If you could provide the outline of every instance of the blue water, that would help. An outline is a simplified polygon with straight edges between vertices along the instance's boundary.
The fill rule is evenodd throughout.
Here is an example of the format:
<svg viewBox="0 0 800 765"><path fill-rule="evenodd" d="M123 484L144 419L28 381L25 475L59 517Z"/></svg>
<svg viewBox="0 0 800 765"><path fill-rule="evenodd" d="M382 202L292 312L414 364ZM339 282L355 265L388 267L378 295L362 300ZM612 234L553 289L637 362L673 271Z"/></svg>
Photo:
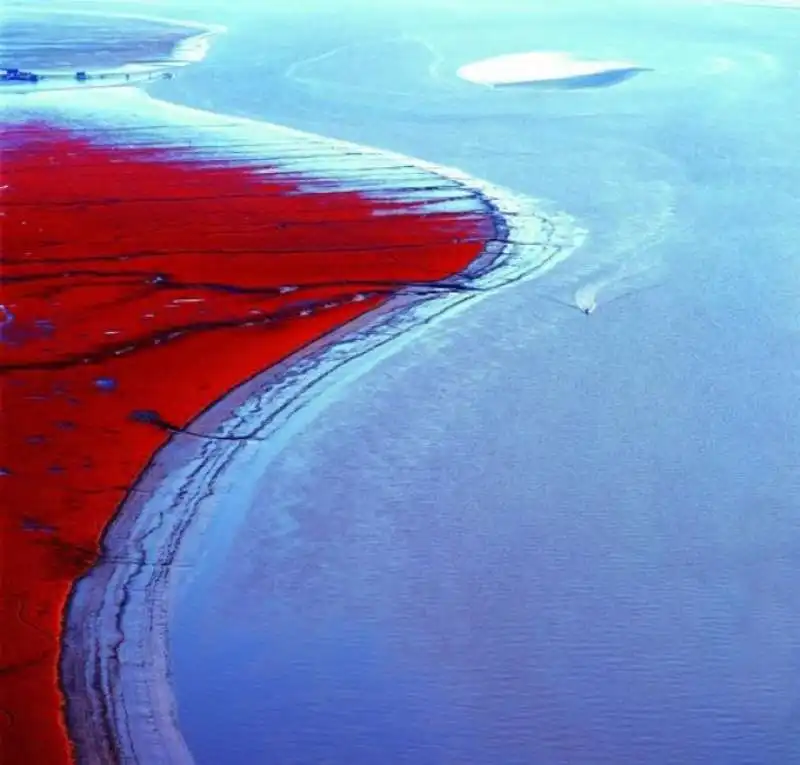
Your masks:
<svg viewBox="0 0 800 765"><path fill-rule="evenodd" d="M535 196L575 216L590 230L588 244L556 271L487 300L342 390L322 418L295 437L266 475L240 474L258 499L243 511L244 495L219 499L216 528L235 540L230 551L214 551L215 524L202 537L207 553L192 561L193 577L179 589L171 631L174 680L182 729L199 765L270 762L296 765L362 763L796 765L800 762L800 604L795 594L800 553L800 275L800 145L797 138L800 11L662 4L573 2L465 5L352 4L304 15L299 4L279 11L206 4L193 15L231 27L204 63L152 92L195 106L271 120L446 163ZM457 67L483 57L543 48L634 62L650 70L608 87L554 91L476 88L454 77ZM574 309L584 299L597 303L590 318Z"/></svg>
<svg viewBox="0 0 800 765"><path fill-rule="evenodd" d="M202 731L192 728L188 732L198 762L350 762L356 765L371 765L391 753L392 762L420 765L449 762L454 755L469 757L479 749L475 732L464 725L461 714L441 714L451 700L400 657L386 651L374 625L335 621L328 624L301 624L294 618L271 620L259 634L232 632L224 643L196 634L190 662L178 661L182 696L193 700L206 716ZM203 667L216 667L220 673L211 679ZM229 684L234 684L245 692L228 695ZM257 680L257 686L245 689L251 680Z"/></svg>

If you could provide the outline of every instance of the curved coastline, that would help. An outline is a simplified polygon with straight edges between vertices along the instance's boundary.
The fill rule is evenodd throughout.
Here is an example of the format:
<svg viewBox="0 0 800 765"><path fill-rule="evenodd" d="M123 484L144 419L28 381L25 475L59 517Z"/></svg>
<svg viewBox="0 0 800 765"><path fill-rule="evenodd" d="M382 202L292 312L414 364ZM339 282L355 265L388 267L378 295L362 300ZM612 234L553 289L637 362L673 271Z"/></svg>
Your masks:
<svg viewBox="0 0 800 765"><path fill-rule="evenodd" d="M18 307L4 312L2 341L9 353L2 363L3 390L13 402L2 415L6 447L2 469L11 509L4 519L4 535L13 551L3 557L2 618L8 617L2 668L7 686L0 733L2 756L10 763L69 761L69 742L63 719L58 661L67 589L92 561L92 511L82 513L86 527L77 533L91 540L86 549L74 537L77 529L68 508L76 503L74 494L52 503L62 484L64 452L59 451L58 440L30 434L58 405L39 406L36 416L28 409L38 394L26 397L23 387L38 384L29 374L25 380L13 371L13 358L41 339L26 332L32 316L43 314L14 277L24 245L19 232L19 187L26 185L15 157L42 119L86 95L97 100L96 87L103 87L106 100L111 93L139 92L128 86L169 76L177 68L203 59L214 36L226 30L221 26L178 21L170 18L76 10L15 7L6 9L3 21L18 20L17 26L4 25L0 98L4 119L3 143L5 180L4 202L8 202L4 227L4 283L8 284L7 303ZM76 47L60 28L52 31L53 14L71 21ZM25 456L26 440L41 439L40 457ZM35 209L44 230L47 226L44 193ZM37 475L28 482L40 489L20 490L21 473ZM56 432L73 424L50 421ZM53 162L61 147L52 144L49 162ZM38 473L40 460L50 460L50 467ZM40 129L43 144L53 136ZM55 324L42 320L39 325L55 328ZM111 16L115 22L104 27L104 20ZM85 66L93 59L104 66ZM37 74L24 70L30 64ZM137 22L125 27L124 20Z"/></svg>
<svg viewBox="0 0 800 765"><path fill-rule="evenodd" d="M258 461L258 472L270 461L297 421L318 416L330 394L418 336L429 323L449 316L501 287L549 270L579 246L585 234L568 216L556 213L542 215L543 203L478 180L459 171L399 155L263 123L231 118L229 122L278 130L293 141L323 141L333 151L368 154L377 162L394 161L436 174L467 189L494 221L495 236L457 282L473 289L423 297L412 290L403 291L380 308L336 330L237 388L203 413L190 429L223 437L249 435L246 441L227 441L175 435L155 456L104 533L101 561L74 586L65 616L61 668L70 730L81 762L192 763L192 757L180 733L169 677L167 620L170 592L184 538L201 530L228 466L243 459ZM203 113L157 101L153 107L184 112L187 119Z"/></svg>
<svg viewBox="0 0 800 765"><path fill-rule="evenodd" d="M140 643L136 630L164 630L153 643L152 655L158 657L159 643L164 651L154 662L155 673L146 673L144 691L164 704L166 714L174 714L174 708L164 694L169 694L168 682L159 683L154 674L169 671L166 624L171 588L178 583L186 570L184 566L194 553L202 553L202 522L215 512L217 497L231 489L229 467L234 463L247 466L243 472L260 470L293 434L291 421L317 416L324 403L325 390L337 385L334 372L322 390L309 391L304 404L300 402L268 426L269 442L245 443L237 447L209 441L207 451L202 443L178 436L161 454L166 462L156 461L154 469L161 465L164 472L159 482L157 473L152 486L142 483L139 488L153 495L141 494L140 517L131 519L133 536L126 540L129 545L135 537L137 553L141 556L136 575L129 571L127 579L113 580L114 572L109 572L112 587L106 591L109 618L117 605L133 597L127 619L118 624L107 621L106 627L118 629L132 641L131 648L138 648ZM230 424L230 432L250 431L251 421L259 421L265 413L257 408L259 389L248 395L243 393L239 408L232 406L231 413L220 412L220 417ZM165 761L180 761L181 756L191 757L175 738L155 743ZM270 405L269 384L281 380L277 378L261 380L261 396ZM187 522L182 533L166 529L173 523ZM149 526L139 528L138 523L148 513L153 520ZM120 536L121 546L116 548L122 556L127 549L125 537ZM346 381L347 372L342 368L338 388ZM203 431L213 429L214 423L204 423ZM146 607L149 602L156 606L155 614ZM171 464L177 465L177 471L170 476ZM351 359L351 369L358 366L357 359ZM166 525L160 525L158 514L162 515ZM231 415L238 416L237 422L230 423ZM174 449L174 463L167 451ZM292 368L290 363L285 371L291 376ZM123 665L127 664L130 654L125 654ZM135 680L127 676L123 684ZM302 365L305 358L298 358L297 363ZM182 441L184 452L178 451ZM236 515L229 522L236 524ZM273 410L279 405L272 401ZM194 453L187 453L194 446Z"/></svg>
<svg viewBox="0 0 800 765"><path fill-rule="evenodd" d="M202 59L210 39L224 29L198 25L209 31L188 38L177 50L180 63L132 64L91 73L85 82L75 83L72 75L46 69L50 83L3 87L0 93L26 93L32 110L44 107L72 116L87 107L95 117L116 109L117 115L142 106L188 123L213 117L219 129L267 129L280 136L286 155L292 158L292 147L311 143L348 163L354 155L356 175L371 163L378 169L391 165L442 179L447 185L467 190L469 201L491 217L495 231L480 255L461 274L442 285L455 289L433 297L408 288L378 309L338 329L234 390L200 416L193 427L235 436L259 423L259 434L252 441L228 442L176 436L158 453L104 533L102 559L73 588L68 606L62 613L60 678L77 759L87 762L192 762L178 727L169 682L166 625L169 589L180 544L203 523L200 506L228 464L255 449L257 459L265 459L296 421L323 408L325 395L414 339L428 323L461 310L493 289L548 270L578 246L583 234L567 215L544 213L542 203L477 180L457 170L362 146L256 121L226 117L150 99L132 88L117 89L118 96L96 105L89 90L96 86L118 86L161 77L166 70ZM447 196L415 202L433 211L448 203ZM176 486L178 503L175 513L164 513L164 502ZM240 150L257 158L258 147ZM58 92L70 88L69 97Z"/></svg>
<svg viewBox="0 0 800 765"><path fill-rule="evenodd" d="M529 198L486 198L497 229L495 238L471 267L447 284L471 287L469 280L481 283L477 291L456 291L430 299L409 289L374 311L336 330L234 389L194 420L193 430L242 440L228 441L177 435L155 453L152 460L104 530L102 559L71 589L69 610L63 608L60 679L64 690L72 693L67 710L74 731L82 731L77 756L86 762L193 762L178 722L171 684L168 624L172 599L192 572L192 563L207 553L212 530L214 552L230 543L225 525L241 528L242 511L232 500L235 491L251 492L250 480L237 486L234 476L260 475L285 448L299 449L303 439L294 435L312 420L321 418L331 398L339 397L350 381L370 370L386 356L424 336L427 322L444 320L484 297L480 287L493 288L540 273L569 254L579 237L567 216L536 217L544 208ZM108 109L135 109L137 104L112 97L109 104L98 103L95 118ZM204 113L153 101L151 107L187 117ZM575 296L576 306L592 309L594 293L581 287ZM716 378L702 375L703 366L679 365L678 371L701 372L700 380L713 382ZM709 332L706 337L736 346L737 337ZM721 559L698 556L699 563L725 564L729 555ZM731 533L752 530L730 517ZM286 150L304 134L286 132ZM666 428L652 431L668 443L674 434ZM30 99L54 107L47 92ZM77 101L89 102L90 93L72 91ZM609 367L607 379L619 385L620 377ZM646 403L648 396L632 394L634 404ZM710 608L697 609L700 619L713 614ZM748 555L760 552L757 544L743 548ZM530 241L526 262L520 240ZM715 465L698 461L713 477ZM636 337L623 332L620 347ZM622 466L638 465L623 453ZM519 232L524 218L531 224L530 231ZM487 387L486 400L501 389ZM670 348L663 339L656 339L659 349ZM661 591L666 595L666 615L672 602L667 591ZM749 720L763 719L757 708ZM273 465L269 476L280 472L279 465ZM679 562L684 547L675 545ZM722 576L728 576L731 570L723 564ZM602 491L586 491L591 499ZM693 571L698 559L687 561ZM741 706L752 710L750 699Z"/></svg>
<svg viewBox="0 0 800 765"><path fill-rule="evenodd" d="M126 88L99 103L88 93L68 98L48 93L12 100L7 170L9 180L9 299L20 307L3 328L11 353L1 372L9 378L8 436L14 446L6 454L4 479L17 511L4 518L15 545L8 557L8 609L24 607L39 618L13 621L4 671L15 671L8 710L14 714L19 762L66 762L68 753L58 690L57 652L69 588L96 560L101 534L127 492L169 434L138 418L137 413L157 411L184 427L217 398L327 331L382 304L401 284L436 290L475 259L489 232L489 221L474 204L453 214L451 197L465 201L457 189L418 172L409 193L410 169L404 166L388 184L386 161L366 175L383 181L369 196L340 189L323 166L321 175L297 172L295 154L279 166L270 159L288 149L284 135L261 132L249 149L267 163L240 156L222 133L195 132L181 120L146 125L148 97ZM104 275L126 276L145 288L139 300L107 300L104 308L81 311L80 292L87 286L102 296ZM41 155L63 157L60 170L75 181L67 189L53 184ZM74 309L51 312L39 286L48 283L67 296ZM63 261L97 263L101 270L64 272ZM420 185L446 204L444 210L419 200ZM33 317L45 316L40 337L25 333ZM151 213L149 231L136 229L143 211ZM74 240L74 230L94 230L94 238ZM48 343L50 327L61 330L58 344ZM45 638L52 653L35 650ZM39 263L27 259L32 250L40 250ZM42 403L30 409L31 390ZM197 143L208 145L210 157L197 150ZM137 252L143 248L156 254L142 259ZM153 205L156 198L180 204ZM65 403L61 391L73 393Z"/></svg>

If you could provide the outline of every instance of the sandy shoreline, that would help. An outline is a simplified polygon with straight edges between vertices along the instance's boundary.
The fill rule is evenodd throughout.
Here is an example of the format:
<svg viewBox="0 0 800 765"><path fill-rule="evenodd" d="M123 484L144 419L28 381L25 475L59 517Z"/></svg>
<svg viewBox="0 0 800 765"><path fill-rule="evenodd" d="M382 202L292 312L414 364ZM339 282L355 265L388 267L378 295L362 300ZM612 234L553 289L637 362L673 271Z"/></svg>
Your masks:
<svg viewBox="0 0 800 765"><path fill-rule="evenodd" d="M495 288L542 272L568 255L581 238L570 218L541 214L547 207L492 186L487 197L498 231L483 254L462 275L475 282L478 292L458 292L429 297L406 290L380 308L337 329L242 384L192 422L193 431L237 438L250 433L253 437L236 441L177 436L159 450L104 533L103 559L74 587L69 610L64 610L61 677L65 697L70 693L69 718L82 762L192 762L192 757L179 727L170 676L169 631L175 594L183 591L195 571L221 570L216 562L202 562L208 548L225 550L245 516L255 480L236 486L234 476L260 476L262 491L280 469L271 463L286 449L300 449L302 428L321 420L329 404L344 396L348 385L398 350L423 338L428 323L445 319L474 304ZM114 129L124 111L134 112L141 104L120 90L117 98L93 108L83 93L77 94L78 109L63 108L60 115L80 124L80 109L88 107L95 123ZM615 374L617 359L596 350L613 335L591 320L588 331L595 331L585 357L607 371L607 397L613 400L614 389L624 388L625 378ZM157 121L165 114L183 120L214 118L227 132L234 120L161 102L148 101ZM359 146L349 166L347 144L314 137L314 147L339 145L344 157L342 164L355 183L364 154ZM510 352L505 358L504 376L516 369L516 394L525 390L526 371ZM273 126L285 138L274 146L290 153L298 141L308 141L307 134ZM797 3L729 0L730 4L796 9ZM579 451L573 464L599 466L592 475L603 473L589 448ZM698 209L723 210L721 202L716 209L713 188L697 199ZM664 436L645 445L669 443L674 436L661 422L651 432ZM573 298L581 307L593 305L592 295L582 287ZM595 411L590 396L577 403L567 411ZM487 386L482 404L506 392ZM377 152L375 167L391 156L407 164L411 159ZM619 345L637 347L635 333L628 331ZM669 340L657 336L652 345L670 352ZM696 368L678 358L675 369L694 372ZM466 431L452 428L448 448ZM621 463L635 468L640 463L623 453ZM697 225L698 237L687 242L701 244L701 232L715 230ZM715 146L697 130L698 146ZM241 152L256 159L259 148L242 148ZM459 184L479 183L456 172ZM479 351L474 359L485 364L490 355ZM599 496L607 484L597 480L598 491L586 493ZM600 441L612 453L616 440ZM632 401L640 405L648 399L641 393ZM382 371L368 380L381 385ZM54 109L45 92L40 103ZM684 324L684 337L695 338ZM468 349L460 360L474 358ZM729 334L721 334L722 344L729 341ZM697 408L699 415L716 410ZM718 340L720 336L710 332L707 339ZM180 126L171 136L181 138ZM526 423L541 421L529 415ZM114 114L104 123L106 110ZM726 390L720 377L716 387Z"/></svg>
<svg viewBox="0 0 800 765"><path fill-rule="evenodd" d="M285 441L294 425L325 407L326 396L416 338L430 322L459 311L496 288L548 270L578 246L584 235L567 215L545 213L542 203L475 179L457 170L364 146L242 118L232 118L157 101L132 88L117 88L99 104L90 91L157 78L172 69L202 60L213 37L225 28L142 16L140 21L167 21L190 32L177 43L170 37L169 59L105 61L75 64L90 76L78 83L71 72L58 67L33 69L43 79L35 83L5 83L1 92L11 93L12 112L36 114L42 108L71 123L87 118L101 129L136 129L132 142L165 141L179 153L185 129L196 125L206 137L218 130L218 140L205 143L206 156L215 156L214 144L263 166L265 143L251 137L269 132L268 148L286 172L313 173L321 155L334 163L329 177L360 191L362 173L376 172L390 187L392 173L405 180L411 200L419 183L421 213L452 210L454 196L459 214L471 215L474 208L491 219L494 231L481 253L463 272L442 282L434 294L422 284L403 290L377 309L336 329L236 388L191 423L193 431L237 436L254 431L250 440L213 440L177 435L158 452L104 533L101 561L74 585L68 606L63 612L59 679L77 761L91 763L188 763L193 761L179 730L169 678L167 622L173 574L186 569L179 556L202 554L202 549L181 547L189 531L195 540L209 516L209 505L228 465L245 458L263 460ZM153 117L151 126L138 130L143 110ZM54 91L70 89L69 101ZM365 193L383 195L380 185ZM431 178L440 179L431 191Z"/></svg>
<svg viewBox="0 0 800 765"><path fill-rule="evenodd" d="M334 151L369 152L376 161L391 159L441 176L464 187L495 220L495 237L460 280L477 291L447 293L432 298L404 291L381 308L338 329L239 387L199 417L191 426L193 431L229 436L252 432L253 438L241 441L201 439L178 434L157 454L107 530L103 544L103 560L75 585L65 620L61 672L71 733L82 762L189 763L192 758L178 728L175 705L170 686L167 625L171 589L186 564L178 560L182 542L190 528L197 539L225 480L225 470L233 461L256 460L259 472L288 436L293 423L318 415L329 394L417 337L429 323L457 312L500 286L544 272L570 254L582 242L583 234L567 216L542 214L541 203L473 179L457 170L270 125L295 140L323 142ZM184 113L187 119L201 112L154 102L153 107Z"/></svg>

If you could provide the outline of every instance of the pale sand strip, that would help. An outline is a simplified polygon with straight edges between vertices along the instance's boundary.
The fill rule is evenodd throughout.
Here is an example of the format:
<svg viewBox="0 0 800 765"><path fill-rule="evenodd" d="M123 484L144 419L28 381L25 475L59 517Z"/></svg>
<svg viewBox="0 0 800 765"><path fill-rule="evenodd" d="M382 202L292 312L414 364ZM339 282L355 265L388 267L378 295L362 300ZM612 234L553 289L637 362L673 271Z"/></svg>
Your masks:
<svg viewBox="0 0 800 765"><path fill-rule="evenodd" d="M336 391L424 333L427 323L447 318L492 293L447 294L430 300L404 294L374 313L344 327L237 389L193 424L194 431L229 435L250 432L256 423L261 427L253 441L231 442L175 437L157 456L110 527L104 541L105 560L76 586L66 620L62 672L69 699L69 717L83 763L139 762L143 765L193 762L177 724L175 703L170 685L167 631L171 585L182 570L176 563L182 538L191 523L201 528L216 511L218 498L235 492L227 471L234 462L260 475L300 426L321 414ZM540 274L568 256L581 243L584 234L567 215L544 215L541 203L471 178L460 172L377 150L373 156L378 162L391 158L452 178L482 194L508 226L508 237L493 244L483 261L494 258L494 268L472 278L483 287L499 287ZM357 153L362 161L370 150L289 129L151 102L149 112L159 119L212 119L227 132L236 123L244 133L258 129L276 131L286 147L297 141ZM201 557L202 548L186 552ZM32 107L47 107L46 98ZM107 103L97 113L115 106Z"/></svg>
<svg viewBox="0 0 800 765"><path fill-rule="evenodd" d="M189 763L193 760L177 725L175 703L170 686L167 631L171 582L182 569L175 565L182 539L190 523L202 526L215 511L216 498L226 493L227 468L244 463L260 475L299 426L320 415L337 391L402 347L421 338L430 323L448 318L514 281L540 276L580 246L585 234L570 217L560 213L544 214L545 204L473 178L457 170L374 149L250 120L229 118L137 97L137 113L140 121L163 124L173 119L185 124L214 122L204 132L222 130L221 139L242 142L244 152L262 152L268 136L281 147L313 146L319 158L326 149L333 159L342 155L356 157L350 164L369 175L370 167L385 168L388 160L460 184L474 195L475 203L493 215L498 235L464 277L477 291L448 293L431 297L403 293L380 309L340 329L237 389L193 423L192 430L220 435L239 435L257 430L254 438L246 441L213 441L177 435L157 456L108 529L103 546L104 560L75 586L66 620L61 672L68 700L68 718L82 763L114 763L122 761L150 765ZM129 96L120 96L119 115L130 112ZM78 108L92 108L84 98ZM105 113L115 108L104 101Z"/></svg>

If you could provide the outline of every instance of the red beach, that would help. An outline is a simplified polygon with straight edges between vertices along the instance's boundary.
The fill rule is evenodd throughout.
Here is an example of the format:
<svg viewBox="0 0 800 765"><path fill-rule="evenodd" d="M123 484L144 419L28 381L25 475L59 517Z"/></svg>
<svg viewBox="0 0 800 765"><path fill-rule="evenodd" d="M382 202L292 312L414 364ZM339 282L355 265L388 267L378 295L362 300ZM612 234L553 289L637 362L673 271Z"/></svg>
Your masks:
<svg viewBox="0 0 800 765"><path fill-rule="evenodd" d="M58 672L62 617L73 583L99 559L103 531L155 453L169 437L242 382L381 304L407 285L438 281L465 269L495 234L492 219L476 197L473 212L428 212L418 196L406 202L390 187L380 196L338 186L335 180L280 170L280 157L265 157L258 165L234 153L222 162L193 147L177 155L172 146L130 141L100 124L66 124L43 113L5 126L3 151L2 446L0 465L5 498L2 619L4 634L3 762L63 764L72 761Z"/></svg>

